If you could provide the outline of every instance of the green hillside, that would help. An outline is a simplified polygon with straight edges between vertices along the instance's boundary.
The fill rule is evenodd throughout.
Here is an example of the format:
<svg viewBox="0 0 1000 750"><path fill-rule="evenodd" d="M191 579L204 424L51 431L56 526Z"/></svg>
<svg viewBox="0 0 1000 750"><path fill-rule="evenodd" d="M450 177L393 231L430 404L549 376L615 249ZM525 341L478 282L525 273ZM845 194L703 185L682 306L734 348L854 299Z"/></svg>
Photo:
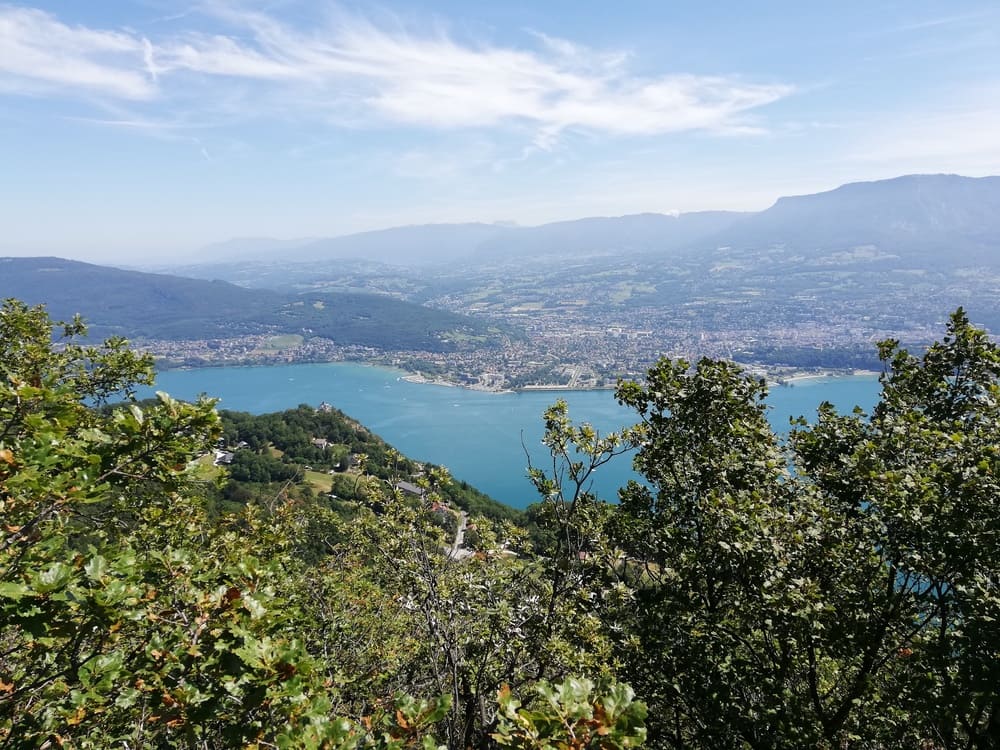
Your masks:
<svg viewBox="0 0 1000 750"><path fill-rule="evenodd" d="M372 432L336 409L324 407L317 409L307 405L301 405L295 409L260 415L224 410L220 411L225 450L233 455L228 466L229 480L224 489L224 497L231 501L245 502L273 491L273 482L287 483L286 492L294 487L297 494L308 496L313 493L334 494L338 500L351 502L361 499L368 488L367 481L358 481L363 476L380 480L386 487L404 482L417 487L433 476L443 476L440 467L414 461L401 454ZM494 520L524 522L524 514L489 497L463 481L442 482L436 489L443 499L458 509Z"/></svg>
<svg viewBox="0 0 1000 750"><path fill-rule="evenodd" d="M303 334L333 339L339 344L368 346L385 349L453 350L457 341L474 341L477 346L490 346L498 341L497 333L483 321L378 295L343 293L296 295L264 290L250 290L225 282L130 271L55 258L0 258L0 298L16 297L32 304L46 303L53 317L68 319L79 313L87 320L92 336L120 335L135 339L189 340L232 337L255 334Z"/></svg>

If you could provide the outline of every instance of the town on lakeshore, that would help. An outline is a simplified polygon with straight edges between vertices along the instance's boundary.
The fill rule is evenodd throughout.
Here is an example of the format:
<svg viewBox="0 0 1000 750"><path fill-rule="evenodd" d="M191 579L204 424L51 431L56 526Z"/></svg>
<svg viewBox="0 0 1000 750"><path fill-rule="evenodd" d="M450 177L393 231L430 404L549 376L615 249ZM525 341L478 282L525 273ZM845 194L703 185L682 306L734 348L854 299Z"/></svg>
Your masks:
<svg viewBox="0 0 1000 750"><path fill-rule="evenodd" d="M619 329L605 334L593 330L579 333L569 348L568 336L560 336L561 347L548 337L539 337L537 343L510 342L501 349L445 353L413 350L387 351L361 346L339 346L333 341L316 338L277 347L272 343L276 337L263 336L187 341L148 340L137 347L154 355L161 369L226 366L255 366L331 362L350 362L398 368L407 372L406 381L494 392L545 390L586 390L614 388L619 379L638 378L665 352L655 345L651 332L624 333ZM874 371L855 367L803 367L750 362L742 363L747 370L766 379L775 386L809 378L869 373ZM726 346L708 346L701 340L702 345L695 353L676 348L666 350L666 356L688 357L723 355ZM600 363L586 360L587 355L600 351L605 355Z"/></svg>

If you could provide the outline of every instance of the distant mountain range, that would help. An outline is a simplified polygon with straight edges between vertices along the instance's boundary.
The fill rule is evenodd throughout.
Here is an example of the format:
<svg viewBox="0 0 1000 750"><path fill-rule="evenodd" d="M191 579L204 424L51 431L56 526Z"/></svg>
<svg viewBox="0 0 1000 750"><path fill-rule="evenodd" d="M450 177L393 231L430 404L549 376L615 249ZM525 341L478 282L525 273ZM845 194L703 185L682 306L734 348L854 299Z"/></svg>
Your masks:
<svg viewBox="0 0 1000 750"><path fill-rule="evenodd" d="M947 250L950 262L998 263L996 250L1000 245L1000 177L971 178L954 175L911 175L888 180L854 183L817 194L780 198L772 207L757 213L711 211L674 215L652 214L588 218L529 227L483 224L445 224L399 227L326 239L286 241L259 238L231 241L204 249L205 262L224 267L238 261L272 261L287 264L351 259L400 266L423 266L460 260L491 262L527 257L591 254L650 253L659 254L700 253L724 247L761 249L779 245L806 253L871 246L886 254L914 256L933 263ZM197 273L195 266L185 271Z"/></svg>
<svg viewBox="0 0 1000 750"><path fill-rule="evenodd" d="M14 296L30 304L45 303L54 319L68 319L78 313L83 316L94 336L122 335L131 338L183 340L226 338L251 334L309 334L331 339L340 345L358 345L389 349L417 349L448 352L458 340L476 339L479 345L488 346L497 339L496 330L477 320L380 295L343 293L287 294L261 289L248 289L228 283L125 270L56 258L0 258L0 299Z"/></svg>
<svg viewBox="0 0 1000 750"><path fill-rule="evenodd" d="M651 213L614 217L593 217L529 227L476 223L403 226L325 239L283 241L267 238L235 239L205 247L200 253L206 264L224 265L239 261L275 261L295 263L347 260L406 267L423 266L465 260L489 261L527 255L533 256L590 253L675 250L695 244L701 239L729 228L747 214L719 211L669 215Z"/></svg>
<svg viewBox="0 0 1000 750"><path fill-rule="evenodd" d="M950 253L945 261L1000 263L1000 177L971 178L954 175L911 175L888 180L847 184L831 191L810 195L781 198L768 210L744 217L720 233L706 238L713 244L749 248L783 245L802 251L846 250L862 246L874 246L883 252L931 261L938 259L940 250Z"/></svg>

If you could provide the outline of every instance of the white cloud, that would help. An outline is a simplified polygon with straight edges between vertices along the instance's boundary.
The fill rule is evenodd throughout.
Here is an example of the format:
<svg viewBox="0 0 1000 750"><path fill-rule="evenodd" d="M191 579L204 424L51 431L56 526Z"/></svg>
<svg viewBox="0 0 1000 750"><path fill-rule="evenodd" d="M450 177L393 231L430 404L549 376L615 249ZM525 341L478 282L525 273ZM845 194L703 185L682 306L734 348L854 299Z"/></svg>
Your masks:
<svg viewBox="0 0 1000 750"><path fill-rule="evenodd" d="M67 26L48 14L38 10L5 6L0 6L0 84L5 90L38 93L56 88L103 94L117 98L133 100L147 99L153 96L156 87L142 69L143 41L128 33Z"/></svg>
<svg viewBox="0 0 1000 750"><path fill-rule="evenodd" d="M117 99L182 98L187 82L196 75L199 85L222 90L226 80L238 79L249 85L246 104L257 114L268 110L286 116L409 125L442 129L488 127L513 124L531 129L530 139L537 148L550 148L564 130L575 129L618 135L651 135L691 130L736 134L760 132L747 113L791 94L793 87L782 83L754 83L731 77L669 74L653 77L631 76L626 68L627 53L598 53L568 41L530 32L540 45L535 49L463 43L438 30L416 34L394 23L382 28L365 19L341 16L312 31L295 29L266 14L236 10L227 5L209 5L217 19L232 27L232 35L193 32L153 40L129 32L70 27L42 11L0 6L0 76L26 85L32 83L68 89L82 87Z"/></svg>
<svg viewBox="0 0 1000 750"><path fill-rule="evenodd" d="M155 83L158 79L158 70L154 58L154 49L152 44L147 38L142 38L143 58L143 62L147 72Z"/></svg>

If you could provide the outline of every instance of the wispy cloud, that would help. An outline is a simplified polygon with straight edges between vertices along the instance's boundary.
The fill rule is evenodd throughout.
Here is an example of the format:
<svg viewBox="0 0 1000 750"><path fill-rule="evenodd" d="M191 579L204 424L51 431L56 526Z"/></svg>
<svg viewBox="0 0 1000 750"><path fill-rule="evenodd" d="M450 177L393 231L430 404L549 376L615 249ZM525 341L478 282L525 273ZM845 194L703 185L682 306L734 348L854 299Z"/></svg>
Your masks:
<svg viewBox="0 0 1000 750"><path fill-rule="evenodd" d="M667 73L657 76L634 76L628 70L628 53L596 51L533 31L525 37L536 45L525 48L459 41L439 29L411 31L398 23L377 25L368 19L339 15L312 31L295 28L271 16L223 4L207 4L210 13L232 31L228 34L209 34L196 30L151 40L127 30L105 30L66 25L47 12L0 5L0 80L10 90L68 92L80 87L116 100L179 100L193 75L201 86L222 88L236 79L247 84L245 103L255 111L302 117L440 129L474 128L512 125L528 129L535 148L550 148L564 130L575 129L615 135L652 135L700 129L729 135L758 133L762 127L749 116L754 110L792 94L793 88L786 83L752 82L735 77Z"/></svg>
<svg viewBox="0 0 1000 750"><path fill-rule="evenodd" d="M977 24L984 19L996 15L995 10L981 10L976 12L933 17L901 24L895 27L890 31L903 32L921 31L928 29L935 29L946 26Z"/></svg>
<svg viewBox="0 0 1000 750"><path fill-rule="evenodd" d="M1000 107L991 104L987 106L955 106L943 111L881 122L880 130L860 140L853 153L848 155L849 160L871 165L883 165L890 171L904 169L908 171L940 171L940 165L947 164L949 169L969 174L994 174L1000 171ZM988 102L997 101L998 90L986 88L974 95L977 100Z"/></svg>
<svg viewBox="0 0 1000 750"><path fill-rule="evenodd" d="M967 13L919 18L885 28L868 30L865 36L882 40L871 54L864 56L867 61L898 60L931 57L951 59L960 54L995 48L997 42L994 30L1000 15L1000 6Z"/></svg>
<svg viewBox="0 0 1000 750"><path fill-rule="evenodd" d="M156 92L154 83L142 68L144 41L129 32L98 30L63 24L52 16L39 10L0 5L0 84L5 90L32 93L75 90L131 100L151 99Z"/></svg>

